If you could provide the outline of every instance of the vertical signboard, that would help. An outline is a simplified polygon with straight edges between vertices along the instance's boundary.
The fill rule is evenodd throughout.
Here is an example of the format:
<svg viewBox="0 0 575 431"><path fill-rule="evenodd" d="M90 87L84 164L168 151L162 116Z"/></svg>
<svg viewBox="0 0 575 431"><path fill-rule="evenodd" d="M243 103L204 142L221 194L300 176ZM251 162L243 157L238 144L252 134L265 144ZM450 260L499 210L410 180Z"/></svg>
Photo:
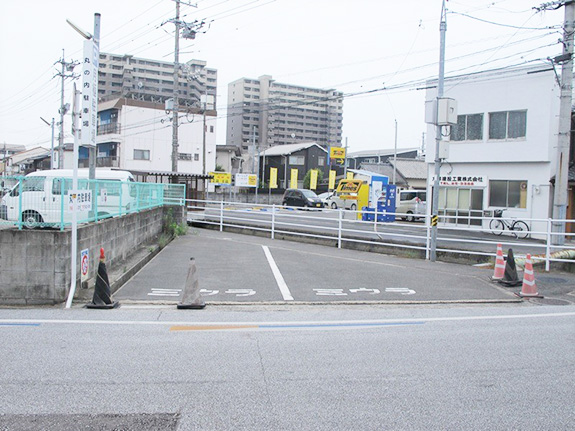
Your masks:
<svg viewBox="0 0 575 431"><path fill-rule="evenodd" d="M330 170L329 173L329 181L328 188L331 190L335 188L336 175L336 171L334 170Z"/></svg>
<svg viewBox="0 0 575 431"><path fill-rule="evenodd" d="M298 170L297 168L293 168L291 169L290 188L298 188Z"/></svg>
<svg viewBox="0 0 575 431"><path fill-rule="evenodd" d="M339 166L343 166L345 160L346 152L345 148L339 147L330 147L330 164L334 166L339 165Z"/></svg>
<svg viewBox="0 0 575 431"><path fill-rule="evenodd" d="M96 146L97 127L97 111L98 89L98 77L99 49L93 39L84 41L84 50L82 74L83 75L82 88L81 121L81 145L86 146Z"/></svg>
<svg viewBox="0 0 575 431"><path fill-rule="evenodd" d="M352 180L354 179L354 173L352 172L347 172L347 178L345 179Z"/></svg>
<svg viewBox="0 0 575 431"><path fill-rule="evenodd" d="M317 187L318 171L314 169L310 171L310 188L311 190L315 190Z"/></svg>
<svg viewBox="0 0 575 431"><path fill-rule="evenodd" d="M269 187L272 188L278 188L277 179L277 168L272 168L274 167L270 168L270 182Z"/></svg>

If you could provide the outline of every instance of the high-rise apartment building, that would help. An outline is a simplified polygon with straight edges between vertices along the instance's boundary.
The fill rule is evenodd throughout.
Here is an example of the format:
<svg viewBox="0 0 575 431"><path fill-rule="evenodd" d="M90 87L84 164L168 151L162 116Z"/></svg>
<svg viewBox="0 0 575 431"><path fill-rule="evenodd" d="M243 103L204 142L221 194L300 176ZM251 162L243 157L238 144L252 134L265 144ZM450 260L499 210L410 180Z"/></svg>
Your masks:
<svg viewBox="0 0 575 431"><path fill-rule="evenodd" d="M227 144L237 146L245 150L255 142L262 149L278 145L313 141L326 148L330 146L341 146L342 134L343 93L332 89L327 90L293 85L275 82L269 74L256 79L243 78L228 84Z"/></svg>
<svg viewBox="0 0 575 431"><path fill-rule="evenodd" d="M100 101L106 101L123 97L143 101L155 103L164 103L168 99L173 98L174 72L174 63L134 57L130 55L121 55L106 53L100 53L98 92ZM205 94L216 96L217 78L217 69L206 68L206 61L192 60L186 63L181 63L178 81L179 93L178 97L180 109L191 108L201 108L201 96Z"/></svg>

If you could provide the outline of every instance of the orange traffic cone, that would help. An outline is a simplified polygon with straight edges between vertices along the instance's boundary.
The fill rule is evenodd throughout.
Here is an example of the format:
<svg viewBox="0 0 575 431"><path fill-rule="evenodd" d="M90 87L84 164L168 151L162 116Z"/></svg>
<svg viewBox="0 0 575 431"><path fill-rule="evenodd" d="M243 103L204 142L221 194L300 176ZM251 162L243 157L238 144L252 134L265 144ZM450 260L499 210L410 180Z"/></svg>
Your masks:
<svg viewBox="0 0 575 431"><path fill-rule="evenodd" d="M536 297L541 298L542 296L538 294L537 287L535 281L533 268L530 254L527 254L526 259L524 270L524 274L522 286L522 289L518 296L523 297Z"/></svg>
<svg viewBox="0 0 575 431"><path fill-rule="evenodd" d="M497 244L497 249L496 258L493 277L492 275L491 280L500 280L504 278L505 266L505 261L503 255L502 246L501 244Z"/></svg>

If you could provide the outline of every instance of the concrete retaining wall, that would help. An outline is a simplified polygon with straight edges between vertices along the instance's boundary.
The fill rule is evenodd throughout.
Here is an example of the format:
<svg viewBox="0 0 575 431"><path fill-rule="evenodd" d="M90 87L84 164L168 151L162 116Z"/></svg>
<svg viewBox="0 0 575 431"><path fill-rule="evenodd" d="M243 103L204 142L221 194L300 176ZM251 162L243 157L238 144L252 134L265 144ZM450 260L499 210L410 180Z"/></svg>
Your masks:
<svg viewBox="0 0 575 431"><path fill-rule="evenodd" d="M65 302L71 285L71 229L62 231L49 229L21 230L13 228L0 230L0 304L9 305L29 305L56 304ZM80 252L85 249L89 249L90 277L95 277L99 260L99 252L102 246L105 251L107 266L119 265L142 244L148 243L155 239L162 231L164 223L169 211L175 223L180 223L185 220L185 210L181 207L163 207L79 226L78 231L78 242L77 289L80 290Z"/></svg>

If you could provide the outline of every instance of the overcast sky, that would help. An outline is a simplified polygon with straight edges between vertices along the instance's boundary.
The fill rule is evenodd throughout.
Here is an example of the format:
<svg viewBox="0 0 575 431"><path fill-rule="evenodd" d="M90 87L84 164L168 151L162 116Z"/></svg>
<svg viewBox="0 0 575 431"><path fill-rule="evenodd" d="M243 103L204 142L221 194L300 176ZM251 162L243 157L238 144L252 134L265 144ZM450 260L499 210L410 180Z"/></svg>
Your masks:
<svg viewBox="0 0 575 431"><path fill-rule="evenodd" d="M268 73L278 82L321 88L334 88L344 93L343 137L348 139L350 151L394 148L394 123L398 123L398 148L420 147L425 129L423 81L438 76L440 0L196 0L197 8L182 5L182 18L188 22L205 19L207 32L198 35L195 41L181 41L180 62L199 58L218 71L218 115L217 144L225 144L227 83L242 77L255 78ZM59 118L60 84L55 63L65 50L66 60L80 60L83 38L66 23L67 18L86 31L92 32L95 12L102 14L100 51L173 62L174 26L166 21L176 14L173 0L1 0L0 6L0 143L50 147L50 128L39 119ZM532 8L544 2L528 0L449 0L447 22L446 76L543 61L560 53L564 10L538 12ZM66 88L66 102L71 103L71 79ZM71 141L70 121L66 120L66 142Z"/></svg>

